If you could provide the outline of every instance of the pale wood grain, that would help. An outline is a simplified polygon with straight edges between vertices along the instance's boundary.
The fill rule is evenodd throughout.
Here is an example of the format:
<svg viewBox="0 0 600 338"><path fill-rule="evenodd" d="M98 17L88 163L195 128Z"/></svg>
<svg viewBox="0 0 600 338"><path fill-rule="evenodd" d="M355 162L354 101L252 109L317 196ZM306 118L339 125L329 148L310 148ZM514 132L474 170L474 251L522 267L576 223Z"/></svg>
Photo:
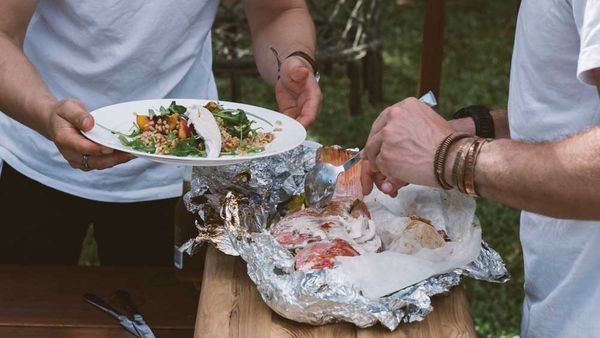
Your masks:
<svg viewBox="0 0 600 338"><path fill-rule="evenodd" d="M410 324L401 324L397 330L391 332L380 325L365 329L361 329L347 323L314 326L296 322L283 318L270 310L262 300L256 288L246 274L246 266L239 257L226 256L210 246L206 255L205 267L196 323L195 337L211 338L215 337L252 338L256 337L273 338L332 338L336 337L361 338L411 338L476 337L463 288L457 286L447 295L433 297L434 310L424 321Z"/></svg>
<svg viewBox="0 0 600 338"><path fill-rule="evenodd" d="M198 310L196 318L196 326L195 337L218 337L219 332L223 334L222 337L233 337L230 333L230 321L231 313L236 309L236 303L234 271L236 258L224 255L217 255L214 248L210 247L207 251L204 269L204 274L202 285Z"/></svg>

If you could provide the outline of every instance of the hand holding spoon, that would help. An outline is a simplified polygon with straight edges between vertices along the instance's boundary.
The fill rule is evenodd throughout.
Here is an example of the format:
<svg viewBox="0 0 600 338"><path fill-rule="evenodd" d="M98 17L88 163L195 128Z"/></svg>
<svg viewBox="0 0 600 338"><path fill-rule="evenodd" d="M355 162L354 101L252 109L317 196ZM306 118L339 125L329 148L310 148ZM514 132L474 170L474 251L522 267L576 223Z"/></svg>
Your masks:
<svg viewBox="0 0 600 338"><path fill-rule="evenodd" d="M308 173L305 179L305 193L309 206L319 210L321 210L327 206L333 197L338 177L342 173L353 167L360 159L361 152L358 153L341 165L337 166L323 162L317 162L313 168ZM434 95L430 90L419 99L433 108L437 103Z"/></svg>

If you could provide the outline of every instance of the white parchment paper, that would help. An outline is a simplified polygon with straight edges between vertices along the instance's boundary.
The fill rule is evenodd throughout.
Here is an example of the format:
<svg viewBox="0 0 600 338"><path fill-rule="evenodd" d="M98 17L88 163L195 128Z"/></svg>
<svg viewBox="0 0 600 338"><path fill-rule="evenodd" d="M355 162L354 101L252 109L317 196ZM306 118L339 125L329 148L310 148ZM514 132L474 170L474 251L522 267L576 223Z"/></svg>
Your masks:
<svg viewBox="0 0 600 338"><path fill-rule="evenodd" d="M384 251L353 257L337 257L339 264L336 273L344 274L354 284L359 287L366 297L375 298L384 296L419 282L435 275L451 271L464 266L476 259L481 251L481 229L474 222L476 204L472 198L455 191L445 191L422 186L410 185L401 189L397 197L392 198L375 189L373 193L365 198L377 230L384 246ZM399 242L407 240L402 238L403 231L410 220L411 214L431 220L436 229L445 231L452 240L441 247L434 249L422 248L411 254L401 253ZM419 242L414 245L420 247Z"/></svg>

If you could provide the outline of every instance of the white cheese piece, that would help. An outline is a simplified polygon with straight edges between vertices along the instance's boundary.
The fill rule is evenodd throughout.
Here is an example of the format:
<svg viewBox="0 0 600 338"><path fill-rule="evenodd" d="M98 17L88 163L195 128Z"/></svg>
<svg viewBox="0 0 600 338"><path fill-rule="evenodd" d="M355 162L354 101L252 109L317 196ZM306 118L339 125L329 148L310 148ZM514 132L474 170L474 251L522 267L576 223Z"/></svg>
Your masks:
<svg viewBox="0 0 600 338"><path fill-rule="evenodd" d="M205 147L207 154L207 158L216 158L220 156L222 141L221 133L216 120L211 112L207 109L201 106L193 106L188 112L189 124L192 124L195 131L204 141Z"/></svg>

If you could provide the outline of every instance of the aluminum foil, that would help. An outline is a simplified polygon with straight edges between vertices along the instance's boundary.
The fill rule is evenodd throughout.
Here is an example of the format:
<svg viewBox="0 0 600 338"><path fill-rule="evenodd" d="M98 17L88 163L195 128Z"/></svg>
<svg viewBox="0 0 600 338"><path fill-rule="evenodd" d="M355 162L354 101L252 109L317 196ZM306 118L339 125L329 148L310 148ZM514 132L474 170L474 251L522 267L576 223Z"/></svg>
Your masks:
<svg viewBox="0 0 600 338"><path fill-rule="evenodd" d="M196 246L209 241L225 254L241 256L247 263L249 277L253 281L266 304L277 313L289 319L316 325L344 321L353 323L360 327L367 327L380 323L393 331L400 323L422 320L432 309L431 296L449 291L454 286L458 285L462 275L490 282L506 282L509 275L499 254L482 241L480 256L465 267L443 274L434 276L386 296L375 299L364 297L359 289L349 283L344 276L334 269L313 270L306 272L294 270L294 258L288 250L280 246L265 229L278 218L277 207L303 191L304 176L314 164L315 154L315 144L306 144L286 153L241 164L219 167L199 167L194 169L192 188L184 197L188 210L196 214L199 235L186 243L184 249L191 254Z"/></svg>

